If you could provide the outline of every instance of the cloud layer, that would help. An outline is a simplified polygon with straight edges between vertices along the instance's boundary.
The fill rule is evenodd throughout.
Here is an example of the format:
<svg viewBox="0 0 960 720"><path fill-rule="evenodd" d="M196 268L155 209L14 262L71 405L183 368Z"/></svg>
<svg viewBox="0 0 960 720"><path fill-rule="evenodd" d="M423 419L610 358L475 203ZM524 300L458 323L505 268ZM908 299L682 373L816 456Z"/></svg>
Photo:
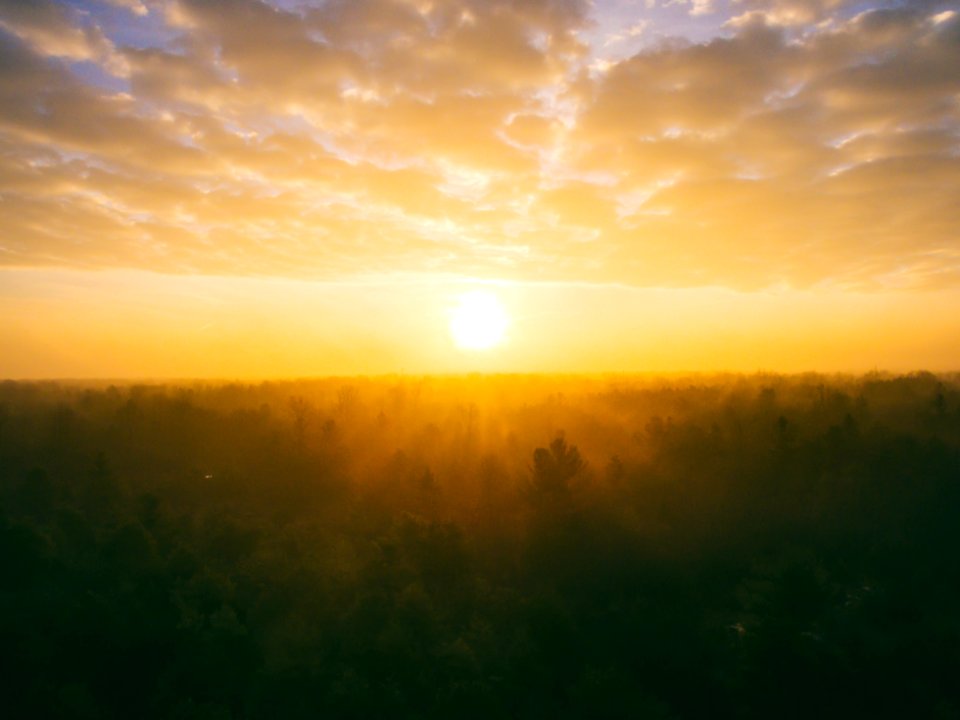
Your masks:
<svg viewBox="0 0 960 720"><path fill-rule="evenodd" d="M0 262L8 266L64 266L333 279L421 271L494 278L577 280L652 286L720 285L742 289L773 286L928 287L953 285L960 271L960 13L932 1L863 8L836 0L735 0L725 3L589 3L576 0L332 0L320 4L254 0L119 0L79 3L1 1L0 6ZM619 33L616 57L595 37L605 17L630 17ZM677 11L699 25L698 37L672 34ZM626 39L641 43L623 55Z"/></svg>

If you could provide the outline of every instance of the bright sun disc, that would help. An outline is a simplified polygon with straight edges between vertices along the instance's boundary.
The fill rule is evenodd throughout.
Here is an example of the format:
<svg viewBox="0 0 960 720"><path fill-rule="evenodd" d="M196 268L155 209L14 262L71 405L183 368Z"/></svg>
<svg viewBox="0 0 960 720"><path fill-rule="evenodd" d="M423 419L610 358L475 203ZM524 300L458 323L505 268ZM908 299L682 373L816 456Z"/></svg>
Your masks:
<svg viewBox="0 0 960 720"><path fill-rule="evenodd" d="M457 305L451 311L450 331L456 345L462 349L475 350L485 350L493 347L502 341L508 324L507 314L496 296L487 291L470 291L459 296Z"/></svg>

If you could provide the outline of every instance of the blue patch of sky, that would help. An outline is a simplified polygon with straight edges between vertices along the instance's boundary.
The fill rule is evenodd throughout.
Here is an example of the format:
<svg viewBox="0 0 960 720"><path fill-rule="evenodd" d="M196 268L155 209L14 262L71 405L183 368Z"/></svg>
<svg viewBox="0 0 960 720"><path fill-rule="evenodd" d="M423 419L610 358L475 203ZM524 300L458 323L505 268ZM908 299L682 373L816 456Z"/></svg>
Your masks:
<svg viewBox="0 0 960 720"><path fill-rule="evenodd" d="M130 82L125 78L113 76L98 64L91 61L70 62L68 66L73 74L81 80L84 84L104 90L111 93L130 92Z"/></svg>
<svg viewBox="0 0 960 720"><path fill-rule="evenodd" d="M288 12L301 14L313 7L324 4L323 2L306 2L303 0L269 0L269 4L281 10Z"/></svg>
<svg viewBox="0 0 960 720"><path fill-rule="evenodd" d="M178 30L169 28L165 23L162 11L155 5L147 4L149 11L146 15L139 15L127 9L109 4L103 0L68 0L68 4L91 22L95 23L108 38L117 45L141 49L152 48L168 48L171 42L180 34Z"/></svg>
<svg viewBox="0 0 960 720"><path fill-rule="evenodd" d="M610 60L618 60L655 47L667 40L680 39L693 43L705 43L717 37L729 37L736 30L726 25L729 20L750 10L749 6L736 0L713 0L707 13L693 14L693 0L595 0L591 17L593 24L580 35L591 45L593 57L600 57ZM910 7L916 3L909 0L865 0L840 5L831 16L836 20L845 21L871 9ZM631 38L628 34L629 29L642 22L646 23L644 30ZM931 7L949 6L952 0L930 0ZM795 28L790 34L802 33L804 28ZM609 42L618 36L622 39Z"/></svg>
<svg viewBox="0 0 960 720"><path fill-rule="evenodd" d="M704 43L718 36L729 34L722 25L736 12L731 12L731 3L727 0L716 0L712 12L696 15L691 14L693 3L663 0L596 0L591 16L592 24L580 35L590 46L594 57L619 60L655 46L666 39L678 38L693 43ZM641 23L645 24L644 30L631 37L628 31Z"/></svg>

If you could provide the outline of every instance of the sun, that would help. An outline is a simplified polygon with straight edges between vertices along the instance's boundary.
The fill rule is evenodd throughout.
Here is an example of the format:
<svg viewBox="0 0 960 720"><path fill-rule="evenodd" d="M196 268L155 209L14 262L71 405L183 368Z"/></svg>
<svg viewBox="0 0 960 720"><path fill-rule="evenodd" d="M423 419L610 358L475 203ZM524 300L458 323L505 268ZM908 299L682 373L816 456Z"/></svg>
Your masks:
<svg viewBox="0 0 960 720"><path fill-rule="evenodd" d="M458 296L456 305L450 312L450 332L454 342L460 348L466 350L488 350L500 344L504 339L509 320L506 311L495 294L485 291L477 290L463 293Z"/></svg>

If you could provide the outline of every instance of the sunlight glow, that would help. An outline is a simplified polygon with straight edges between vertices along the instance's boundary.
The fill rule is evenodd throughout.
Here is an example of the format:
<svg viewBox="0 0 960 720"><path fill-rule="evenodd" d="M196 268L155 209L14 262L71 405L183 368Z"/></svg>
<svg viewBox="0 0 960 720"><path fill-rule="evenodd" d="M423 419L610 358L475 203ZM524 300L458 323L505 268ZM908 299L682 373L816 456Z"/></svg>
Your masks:
<svg viewBox="0 0 960 720"><path fill-rule="evenodd" d="M459 348L467 350L487 350L503 342L506 329L509 323L507 313L497 297L490 292L477 290L464 293L459 296L457 304L451 311L450 330L454 342Z"/></svg>

